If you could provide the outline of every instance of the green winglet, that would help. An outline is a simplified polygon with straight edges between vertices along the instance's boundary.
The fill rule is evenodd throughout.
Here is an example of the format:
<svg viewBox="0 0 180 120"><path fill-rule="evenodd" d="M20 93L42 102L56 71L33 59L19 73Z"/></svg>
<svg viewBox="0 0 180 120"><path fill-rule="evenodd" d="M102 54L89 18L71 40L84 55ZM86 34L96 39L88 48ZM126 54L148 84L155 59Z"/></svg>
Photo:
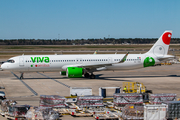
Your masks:
<svg viewBox="0 0 180 120"><path fill-rule="evenodd" d="M127 55L128 57L129 52L127 52L125 56L121 59L122 60L117 63L122 63L126 61Z"/></svg>
<svg viewBox="0 0 180 120"><path fill-rule="evenodd" d="M96 54L97 54L98 50L97 50L93 53Z"/></svg>

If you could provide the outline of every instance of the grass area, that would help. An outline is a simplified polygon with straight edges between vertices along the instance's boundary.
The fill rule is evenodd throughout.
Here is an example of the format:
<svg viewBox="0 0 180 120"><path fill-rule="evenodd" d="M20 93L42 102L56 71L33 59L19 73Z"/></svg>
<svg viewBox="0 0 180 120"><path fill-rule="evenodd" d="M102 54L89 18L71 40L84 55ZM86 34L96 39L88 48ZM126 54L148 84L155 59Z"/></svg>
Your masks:
<svg viewBox="0 0 180 120"><path fill-rule="evenodd" d="M69 45L56 45L52 46L48 45L47 46L43 45L42 46L40 45L36 45L32 46L34 45L27 46L29 45L18 46L20 45L15 46L17 45L2 45L4 46L0 46L0 49L3 50L3 49L5 50L9 49L14 50L30 50L41 49L46 50L51 49L49 50L54 49L77 49L75 50L80 49L91 49L91 48L95 49L104 48L106 49L109 48L107 49L112 48L117 48L121 49L124 48L122 49L126 48L124 49L131 48L149 48L153 45L71 45L73 46Z"/></svg>
<svg viewBox="0 0 180 120"><path fill-rule="evenodd" d="M53 45L55 46L51 45L20 45L22 46L18 45L1 45L0 48L2 50L37 50L35 49L40 50L38 49L43 50L58 50L56 49L61 50L65 49L63 50L72 49L70 50L84 49L88 50L89 49L112 49L110 48L117 49L149 49L153 46L149 44L142 44L140 45ZM179 49L180 47L180 45L170 45L170 48Z"/></svg>
<svg viewBox="0 0 180 120"><path fill-rule="evenodd" d="M65 51L69 50L76 51L93 51L91 52L63 52L63 54L93 54L95 50L99 50L98 54L114 54L116 50L123 51L125 52L119 52L116 54L123 54L127 52L128 51L133 51L134 49L139 50L145 49L145 51L142 51L141 54L145 53L144 52L149 50L149 49L153 46L149 44L147 45L53 45L21 45L23 46L17 45L4 45L0 46L0 51L3 51L1 52L0 53L0 57L1 59L4 58L6 59L14 56L23 55L21 54L30 55L49 54L53 54L57 53L58 54L62 54L62 53L58 51ZM175 45L170 45L170 49L180 49L180 45L177 45L173 44ZM175 55L178 56L180 56L180 51L175 51ZM141 52L137 52L136 51L132 52L129 53L133 54L138 54ZM107 50L111 52L101 52L101 50L105 51ZM169 51L169 54L173 54L173 51ZM35 51L40 51L42 50L44 52L37 52ZM4 51L9 51L7 52L2 52ZM52 52L47 52L50 51ZM55 51L52 51L53 50Z"/></svg>

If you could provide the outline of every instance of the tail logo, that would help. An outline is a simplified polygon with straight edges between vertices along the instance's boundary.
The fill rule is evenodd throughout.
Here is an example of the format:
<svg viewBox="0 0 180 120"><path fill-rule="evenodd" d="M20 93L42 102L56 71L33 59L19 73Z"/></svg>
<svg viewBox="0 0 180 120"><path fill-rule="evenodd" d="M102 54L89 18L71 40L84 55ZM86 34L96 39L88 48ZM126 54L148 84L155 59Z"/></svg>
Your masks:
<svg viewBox="0 0 180 120"><path fill-rule="evenodd" d="M146 57L146 59L144 61L144 67L147 67L152 66L156 63L155 62L154 58L150 57Z"/></svg>
<svg viewBox="0 0 180 120"><path fill-rule="evenodd" d="M168 45L170 44L170 40L171 40L172 33L168 32L167 32L163 34L162 39L165 44Z"/></svg>

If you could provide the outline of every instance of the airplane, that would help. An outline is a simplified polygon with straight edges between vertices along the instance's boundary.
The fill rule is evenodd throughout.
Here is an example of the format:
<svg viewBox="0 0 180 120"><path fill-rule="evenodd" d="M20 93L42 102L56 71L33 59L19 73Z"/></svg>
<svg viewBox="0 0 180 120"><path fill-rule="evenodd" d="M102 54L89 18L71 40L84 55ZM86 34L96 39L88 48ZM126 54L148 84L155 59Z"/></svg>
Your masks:
<svg viewBox="0 0 180 120"><path fill-rule="evenodd" d="M4 63L0 66L3 71L11 71L20 72L21 74L20 79L23 79L23 73L28 72L60 72L60 75L65 75L70 78L74 78L83 77L88 78L95 79L95 74L94 76L93 72L102 71L109 71L128 70L135 69L144 68L158 64L159 64L163 61L166 61L174 58L175 57L171 55L167 55L171 38L172 34L172 31L168 30L163 33L149 51L143 54L128 54L130 53L124 54L92 54L60 55L24 55L13 57L9 59Z"/></svg>

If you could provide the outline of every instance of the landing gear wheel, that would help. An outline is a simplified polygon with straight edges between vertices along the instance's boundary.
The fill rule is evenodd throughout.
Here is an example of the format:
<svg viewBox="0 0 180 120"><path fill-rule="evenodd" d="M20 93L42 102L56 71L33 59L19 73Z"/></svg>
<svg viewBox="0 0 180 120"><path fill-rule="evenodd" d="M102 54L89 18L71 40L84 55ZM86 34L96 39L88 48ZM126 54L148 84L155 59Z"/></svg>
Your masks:
<svg viewBox="0 0 180 120"><path fill-rule="evenodd" d="M93 74L91 74L90 77L90 79L95 79L95 75Z"/></svg>
<svg viewBox="0 0 180 120"><path fill-rule="evenodd" d="M89 73L85 73L84 76L85 78L89 78Z"/></svg>

